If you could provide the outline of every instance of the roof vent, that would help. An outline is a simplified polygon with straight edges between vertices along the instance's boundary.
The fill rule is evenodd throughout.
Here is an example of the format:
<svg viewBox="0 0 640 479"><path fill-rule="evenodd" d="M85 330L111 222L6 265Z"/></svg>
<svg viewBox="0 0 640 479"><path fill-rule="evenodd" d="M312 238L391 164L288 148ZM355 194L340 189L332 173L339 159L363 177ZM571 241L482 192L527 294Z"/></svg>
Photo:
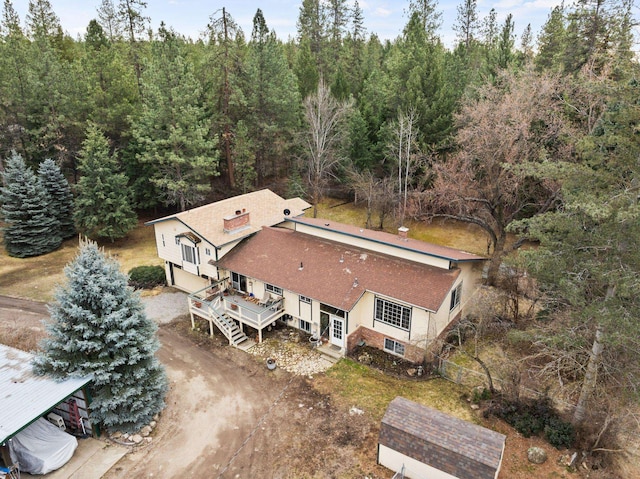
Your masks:
<svg viewBox="0 0 640 479"><path fill-rule="evenodd" d="M288 209L284 209L283 213L285 217L286 216L289 216L291 213L292 212Z"/></svg>

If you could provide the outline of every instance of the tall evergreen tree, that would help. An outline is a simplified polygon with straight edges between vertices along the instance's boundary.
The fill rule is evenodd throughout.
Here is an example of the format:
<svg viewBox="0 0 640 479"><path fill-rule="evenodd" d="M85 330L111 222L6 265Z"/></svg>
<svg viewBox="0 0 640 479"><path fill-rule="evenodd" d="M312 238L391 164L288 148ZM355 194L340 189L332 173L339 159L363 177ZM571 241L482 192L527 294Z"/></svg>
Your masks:
<svg viewBox="0 0 640 479"><path fill-rule="evenodd" d="M463 3L457 6L457 18L453 28L458 34L458 41L464 44L467 52L476 38L478 27L477 0L463 0Z"/></svg>
<svg viewBox="0 0 640 479"><path fill-rule="evenodd" d="M422 23L424 29L427 34L429 41L433 41L437 36L437 32L442 23L442 12L437 10L438 3L437 0L410 0L409 5L409 17L414 13L417 13Z"/></svg>
<svg viewBox="0 0 640 479"><path fill-rule="evenodd" d="M2 20L0 24L3 39L0 43L0 96L3 100L0 104L0 134L2 138L0 145L0 156L5 158L14 150L24 155L28 136L26 128L28 115L28 84L29 70L28 66L29 50L29 43L22 30L19 17L13 6L11 0L4 0Z"/></svg>
<svg viewBox="0 0 640 479"><path fill-rule="evenodd" d="M41 185L33 171L27 167L22 157L15 153L7 161L5 170L2 174L3 184L0 188L0 213L6 225L3 230L3 238L5 247L9 255L21 258L40 255L53 251L60 246L59 222L49 209L52 201L46 189Z"/></svg>
<svg viewBox="0 0 640 479"><path fill-rule="evenodd" d="M40 164L38 171L39 180L42 186L50 196L50 204L48 208L50 214L58 219L60 235L62 239L66 239L75 235L75 229L73 215L73 196L68 182L62 173L58 165L52 159L47 159Z"/></svg>
<svg viewBox="0 0 640 479"><path fill-rule="evenodd" d="M137 225L137 218L132 206L132 196L126 175L118 172L118 166L115 157L109 154L109 146L107 140L99 129L91 123L87 130L87 137L79 154L80 158L79 169L82 176L77 185L77 195L75 203L74 219L78 231L93 239L106 238L113 241L124 236Z"/></svg>
<svg viewBox="0 0 640 479"><path fill-rule="evenodd" d="M566 42L566 32L564 7L561 5L553 8L538 38L538 53L535 59L536 67L540 70L562 71L563 66L562 62L565 50Z"/></svg>
<svg viewBox="0 0 640 479"><path fill-rule="evenodd" d="M202 90L194 75L192 67L184 55L184 42L173 32L160 25L159 40L154 42L152 59L143 75L143 105L141 113L133 128L133 133L142 150L138 156L139 161L152 164L157 171L151 180L160 191L166 204L178 205L181 211L202 200L209 187L208 179L217 174L218 155L216 149L216 142L209 137L209 120L205 113Z"/></svg>
<svg viewBox="0 0 640 479"><path fill-rule="evenodd" d="M544 181L556 181L562 183L561 208L521 222L513 228L540 242L540 247L522 253L528 261L528 269L543 291L552 322L544 335L536 334L537 347L544 345L547 356L556 364L566 364L566 357L576 358L577 366L566 369L559 366L552 376L579 380L580 391L573 417L574 424L581 425L594 413L605 409L593 401L598 397L609 396L617 389L616 399L637 401L637 386L640 379L638 339L640 335L638 319L640 315L640 238L639 165L640 143L635 132L640 116L637 100L640 90L635 80L619 86L605 80L601 91L608 96L607 106L590 133L577 141L577 152L581 160L555 164L548 161L529 170Z"/></svg>
<svg viewBox="0 0 640 479"><path fill-rule="evenodd" d="M235 179L232 149L233 134L233 127L239 119L238 106L244 103L238 77L238 72L243 66L243 52L245 45L244 36L242 31L225 7L210 17L210 22L207 27L210 40L209 44L214 77L212 90L215 96L216 106L213 122L215 131L219 132L219 141L223 160L226 170L228 183L231 188L235 188Z"/></svg>
<svg viewBox="0 0 640 479"><path fill-rule="evenodd" d="M90 415L94 423L111 431L135 432L152 420L153 416L164 408L164 398L168 389L168 381L163 367L154 355L159 348L156 325L146 316L140 297L127 285L128 277L120 271L118 262L105 256L95 243L82 243L78 255L65 269L66 283L56 291L54 303L50 305L51 321L47 324L48 336L42 343L42 351L35 358L35 372L59 378L92 376Z"/></svg>
<svg viewBox="0 0 640 479"><path fill-rule="evenodd" d="M266 22L259 9L254 17L254 25L248 51L246 75L248 81L245 93L247 112L244 122L255 147L255 168L257 175L258 184L262 184L265 177L277 175L282 168L282 157L291 157L291 150L295 134L300 123L301 102L294 74L287 62L282 46L273 32L269 32Z"/></svg>

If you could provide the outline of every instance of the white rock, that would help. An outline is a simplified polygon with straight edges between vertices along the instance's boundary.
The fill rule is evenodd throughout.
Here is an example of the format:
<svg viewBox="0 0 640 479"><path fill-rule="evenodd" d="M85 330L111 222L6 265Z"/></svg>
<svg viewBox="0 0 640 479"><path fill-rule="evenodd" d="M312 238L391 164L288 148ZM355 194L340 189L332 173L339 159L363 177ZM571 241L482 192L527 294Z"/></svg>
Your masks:
<svg viewBox="0 0 640 479"><path fill-rule="evenodd" d="M141 443L143 441L143 437L139 434L134 434L136 435L131 436L131 441L137 444Z"/></svg>

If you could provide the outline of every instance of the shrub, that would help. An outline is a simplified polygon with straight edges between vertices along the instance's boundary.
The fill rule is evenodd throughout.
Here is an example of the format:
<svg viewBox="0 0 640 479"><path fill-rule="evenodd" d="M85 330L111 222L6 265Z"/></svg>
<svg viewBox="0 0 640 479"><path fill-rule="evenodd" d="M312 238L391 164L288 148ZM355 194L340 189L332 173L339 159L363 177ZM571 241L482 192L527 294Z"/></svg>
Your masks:
<svg viewBox="0 0 640 479"><path fill-rule="evenodd" d="M488 389L483 387L482 389L478 388L473 389L472 402L475 403L479 403L479 402L491 399L491 393Z"/></svg>
<svg viewBox="0 0 640 479"><path fill-rule="evenodd" d="M546 440L552 445L557 448L564 447L571 447L575 439L575 432L572 425L561 420L553 408L548 398L528 402L504 402L493 408L491 412L498 417L503 419L525 437L530 437L534 435L539 435L543 433Z"/></svg>
<svg viewBox="0 0 640 479"><path fill-rule="evenodd" d="M132 268L129 272L129 285L130 285L137 289L150 289L154 287L165 283L166 279L164 268L161 266L139 266Z"/></svg>
<svg viewBox="0 0 640 479"><path fill-rule="evenodd" d="M562 447L570 448L573 444L575 440L575 431L573 426L571 423L565 422L556 417L550 419L549 423L544 427L544 434L547 441L552 445L558 449Z"/></svg>

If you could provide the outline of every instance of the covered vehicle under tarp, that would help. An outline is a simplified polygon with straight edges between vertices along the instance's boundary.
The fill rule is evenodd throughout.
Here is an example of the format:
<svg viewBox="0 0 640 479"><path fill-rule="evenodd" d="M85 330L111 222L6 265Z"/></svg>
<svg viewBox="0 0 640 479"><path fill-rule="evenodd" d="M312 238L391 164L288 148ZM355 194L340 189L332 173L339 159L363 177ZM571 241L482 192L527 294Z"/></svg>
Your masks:
<svg viewBox="0 0 640 479"><path fill-rule="evenodd" d="M69 461L78 445L76 438L55 426L45 419L40 418L26 428L15 435L9 443L11 459L19 464L20 471L32 474L46 474L60 468Z"/></svg>

